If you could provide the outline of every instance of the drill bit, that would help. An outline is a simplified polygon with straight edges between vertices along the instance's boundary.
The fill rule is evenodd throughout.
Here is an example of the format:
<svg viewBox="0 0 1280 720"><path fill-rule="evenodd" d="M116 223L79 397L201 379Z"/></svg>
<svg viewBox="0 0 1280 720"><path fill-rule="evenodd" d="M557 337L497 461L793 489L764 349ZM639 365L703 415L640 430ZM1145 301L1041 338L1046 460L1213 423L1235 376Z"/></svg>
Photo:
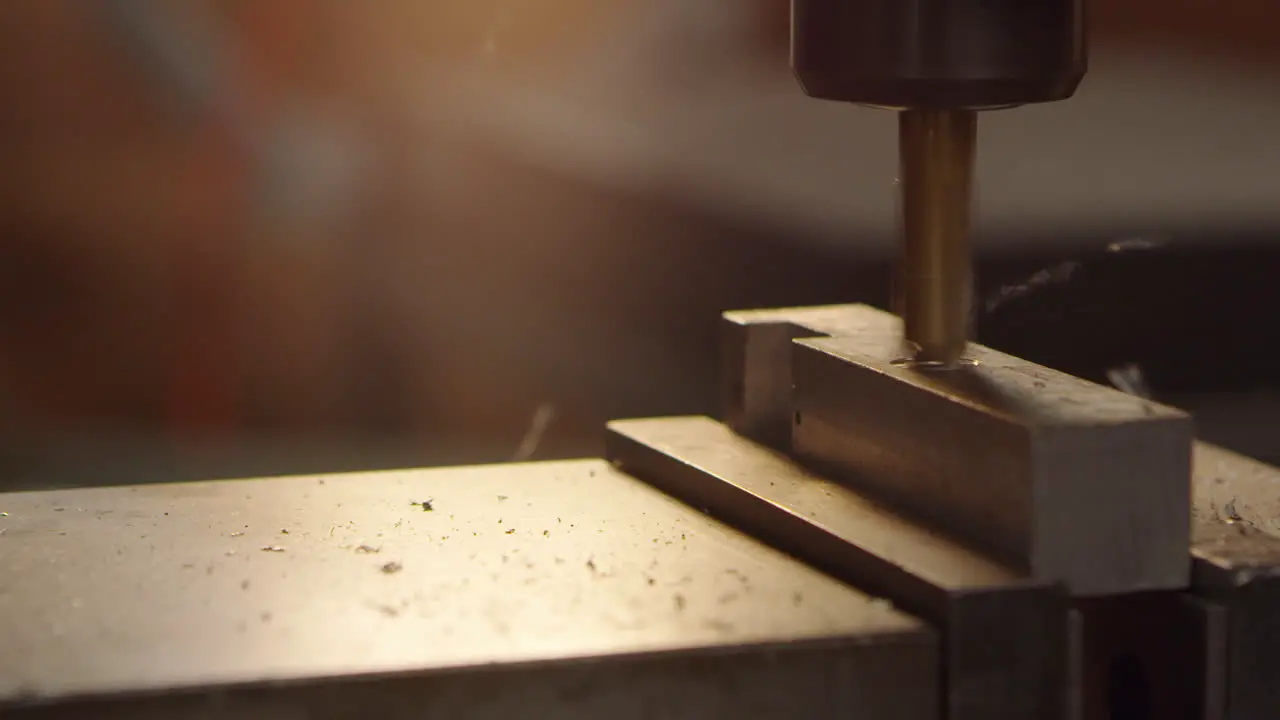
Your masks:
<svg viewBox="0 0 1280 720"><path fill-rule="evenodd" d="M970 237L971 192L976 134L976 112L962 109L909 109L899 112L900 203L901 245L895 308L903 320L903 338L914 353L913 359L923 364L951 366L961 359L969 340L972 296L972 277Z"/></svg>

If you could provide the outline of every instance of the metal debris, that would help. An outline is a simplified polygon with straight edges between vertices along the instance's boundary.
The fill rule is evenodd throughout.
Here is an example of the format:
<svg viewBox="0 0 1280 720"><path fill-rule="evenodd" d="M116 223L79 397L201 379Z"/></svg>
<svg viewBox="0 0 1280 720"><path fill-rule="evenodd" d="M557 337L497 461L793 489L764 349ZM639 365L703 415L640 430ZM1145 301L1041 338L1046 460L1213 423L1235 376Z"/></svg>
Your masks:
<svg viewBox="0 0 1280 720"><path fill-rule="evenodd" d="M285 548L280 546L272 545L262 546L261 551L266 552L280 553L285 552Z"/></svg>
<svg viewBox="0 0 1280 720"><path fill-rule="evenodd" d="M0 512L0 517L9 517L9 513L7 512Z"/></svg>
<svg viewBox="0 0 1280 720"><path fill-rule="evenodd" d="M433 499L428 499L423 501L410 503L411 506L415 506L420 507L425 512L431 512L434 510Z"/></svg>
<svg viewBox="0 0 1280 720"><path fill-rule="evenodd" d="M504 501L508 499L508 496L504 495L498 495L497 498L499 502Z"/></svg>
<svg viewBox="0 0 1280 720"><path fill-rule="evenodd" d="M281 528L280 533L286 535L290 534L288 529L282 529Z"/></svg>
<svg viewBox="0 0 1280 720"><path fill-rule="evenodd" d="M238 531L236 532L229 533L230 537L241 537L245 535L246 534L242 531Z"/></svg>
<svg viewBox="0 0 1280 720"><path fill-rule="evenodd" d="M547 430L556 417L556 407L550 403L543 403L535 411L528 430L518 446L512 458L513 462L522 462L531 459L538 449Z"/></svg>
<svg viewBox="0 0 1280 720"><path fill-rule="evenodd" d="M400 609L388 604L374 604L373 606L375 610L388 617L398 617L400 613Z"/></svg>
<svg viewBox="0 0 1280 720"><path fill-rule="evenodd" d="M1236 509L1235 500L1233 499L1225 504L1223 508L1223 514L1225 515L1227 522L1233 524L1244 520L1243 516L1240 515Z"/></svg>
<svg viewBox="0 0 1280 720"><path fill-rule="evenodd" d="M403 566L400 562L394 561L383 564L380 568L381 572L385 574L394 574L403 570Z"/></svg>
<svg viewBox="0 0 1280 720"><path fill-rule="evenodd" d="M514 527L513 529L508 529L506 532L505 530L505 534L509 535L514 533L515 531Z"/></svg>
<svg viewBox="0 0 1280 720"><path fill-rule="evenodd" d="M1134 237L1113 242L1107 245L1106 252L1116 253L1153 250L1164 246L1169 243L1169 239L1162 237L1152 238Z"/></svg>
<svg viewBox="0 0 1280 720"><path fill-rule="evenodd" d="M1146 381L1141 367L1135 363L1128 363L1124 365L1106 370L1106 377L1113 386L1125 393L1139 397L1150 399L1152 395L1150 388Z"/></svg>
<svg viewBox="0 0 1280 720"><path fill-rule="evenodd" d="M985 303L985 311L990 314L1003 305L1013 300L1019 299L1045 287L1064 283L1069 281L1082 267L1081 263L1076 261L1067 261L1045 269L1038 271L1020 283L1002 286L989 296Z"/></svg>

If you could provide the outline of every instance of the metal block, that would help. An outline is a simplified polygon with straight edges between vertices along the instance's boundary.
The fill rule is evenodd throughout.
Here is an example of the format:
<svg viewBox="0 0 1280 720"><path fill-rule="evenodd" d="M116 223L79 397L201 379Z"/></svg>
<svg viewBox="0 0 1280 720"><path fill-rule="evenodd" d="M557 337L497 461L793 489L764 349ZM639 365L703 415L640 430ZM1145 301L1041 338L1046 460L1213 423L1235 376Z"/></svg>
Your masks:
<svg viewBox="0 0 1280 720"><path fill-rule="evenodd" d="M7 718L386 718L805 717L934 718L939 704L937 639L930 627L685 506L598 460L538 464L0 495L0 644L0 714Z"/></svg>
<svg viewBox="0 0 1280 720"><path fill-rule="evenodd" d="M1280 570L1280 469L1205 443L1196 443L1194 460L1192 557L1193 561L1193 587L1199 595L1227 609L1227 624L1218 642L1224 646L1226 656L1217 672L1224 687L1225 717L1232 720L1272 717L1280 706Z"/></svg>
<svg viewBox="0 0 1280 720"><path fill-rule="evenodd" d="M877 312L864 305L837 305L776 309L733 311L724 313L721 325L721 392L722 400L721 419L737 433L775 448L785 450L790 447L792 416L791 344L794 339L854 334L866 332L890 332L900 327L900 321L889 313Z"/></svg>
<svg viewBox="0 0 1280 720"><path fill-rule="evenodd" d="M975 345L968 351L975 364L941 372L916 369L902 363L900 341L895 332L865 332L855 335L794 341L791 373L794 384L792 450L803 461L982 548L1036 578L1065 583L1074 595L1087 596L1186 587L1189 582L1188 548L1192 423L1187 414Z"/></svg>
<svg viewBox="0 0 1280 720"><path fill-rule="evenodd" d="M800 559L937 624L943 631L946 717L956 720L980 718L1056 718L1064 714L1068 602L1058 587L1026 580L1010 569L879 506L849 488L817 477L778 453L738 435L724 425L707 418L689 417L611 422L606 445L608 458L621 468Z"/></svg>

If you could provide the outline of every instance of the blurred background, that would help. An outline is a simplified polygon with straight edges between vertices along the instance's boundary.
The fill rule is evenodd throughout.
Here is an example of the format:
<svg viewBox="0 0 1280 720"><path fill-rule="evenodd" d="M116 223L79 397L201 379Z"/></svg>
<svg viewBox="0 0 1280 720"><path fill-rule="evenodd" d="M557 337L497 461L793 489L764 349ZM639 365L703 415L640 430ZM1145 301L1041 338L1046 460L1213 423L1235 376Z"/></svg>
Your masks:
<svg viewBox="0 0 1280 720"><path fill-rule="evenodd" d="M887 300L893 241L895 121L890 113L806 100L788 72L786 0L95 0L5 0L0 18L0 488L136 482L594 455L607 417L714 412L718 312L742 307ZM1196 412L1202 436L1265 459L1280 460L1280 408L1271 358L1280 344L1280 243L1280 44L1280 7L1269 0L1099 0L1092 5L1092 72L1073 101L983 115L979 151L980 338L986 343L1077 374L1143 391Z"/></svg>

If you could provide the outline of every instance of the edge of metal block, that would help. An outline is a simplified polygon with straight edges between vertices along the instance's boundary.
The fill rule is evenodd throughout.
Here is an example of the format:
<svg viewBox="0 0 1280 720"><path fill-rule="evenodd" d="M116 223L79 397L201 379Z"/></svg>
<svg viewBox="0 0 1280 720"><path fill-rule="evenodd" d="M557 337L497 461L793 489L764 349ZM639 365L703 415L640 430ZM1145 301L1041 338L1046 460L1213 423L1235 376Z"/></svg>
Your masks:
<svg viewBox="0 0 1280 720"><path fill-rule="evenodd" d="M1231 719L1269 716L1280 704L1280 659L1275 650L1280 647L1280 469L1201 441L1195 444L1193 484L1193 539L1191 547L1193 591L1204 599L1225 609L1221 690L1224 717Z"/></svg>
<svg viewBox="0 0 1280 720"><path fill-rule="evenodd" d="M770 545L867 592L881 596L943 629L947 716L955 720L982 718L1065 717L1069 601L1059 586L1033 582L981 554L874 504L850 489L811 474L782 455L708 418L688 417L610 422L605 455L620 469Z"/></svg>

